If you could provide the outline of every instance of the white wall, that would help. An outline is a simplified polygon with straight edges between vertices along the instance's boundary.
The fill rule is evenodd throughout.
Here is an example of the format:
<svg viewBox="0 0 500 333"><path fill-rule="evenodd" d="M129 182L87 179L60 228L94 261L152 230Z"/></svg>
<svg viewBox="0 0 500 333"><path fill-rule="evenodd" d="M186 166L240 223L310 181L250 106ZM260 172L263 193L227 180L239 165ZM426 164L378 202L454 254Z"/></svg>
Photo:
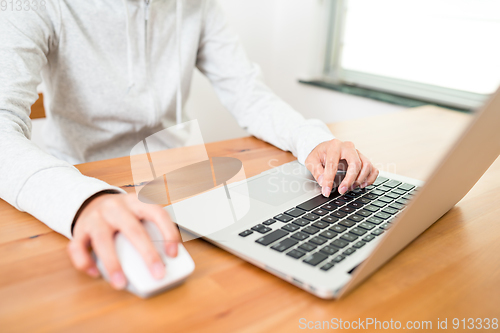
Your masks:
<svg viewBox="0 0 500 333"><path fill-rule="evenodd" d="M321 4L323 0L219 0L228 18L230 25L238 34L250 58L261 66L267 84L282 98L307 118L318 118L326 122L331 122L399 111L403 109L402 107L301 84L296 81L300 78L307 78L317 72L321 65L319 60L323 51L324 37L321 33L322 18L325 14ZM193 80L191 94L186 107L191 116L198 119L206 142L215 141L249 135L240 128L230 114L222 107L207 80L197 71Z"/></svg>

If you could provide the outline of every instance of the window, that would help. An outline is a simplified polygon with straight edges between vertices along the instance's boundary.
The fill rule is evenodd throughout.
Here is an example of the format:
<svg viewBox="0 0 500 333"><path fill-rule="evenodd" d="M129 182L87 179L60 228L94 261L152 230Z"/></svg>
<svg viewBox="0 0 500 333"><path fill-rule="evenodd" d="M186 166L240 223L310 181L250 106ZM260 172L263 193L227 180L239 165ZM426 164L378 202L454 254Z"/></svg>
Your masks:
<svg viewBox="0 0 500 333"><path fill-rule="evenodd" d="M354 85L462 108L474 108L480 106L488 96L496 90L500 82L500 0L331 0L328 45L324 72L325 79L338 83Z"/></svg>

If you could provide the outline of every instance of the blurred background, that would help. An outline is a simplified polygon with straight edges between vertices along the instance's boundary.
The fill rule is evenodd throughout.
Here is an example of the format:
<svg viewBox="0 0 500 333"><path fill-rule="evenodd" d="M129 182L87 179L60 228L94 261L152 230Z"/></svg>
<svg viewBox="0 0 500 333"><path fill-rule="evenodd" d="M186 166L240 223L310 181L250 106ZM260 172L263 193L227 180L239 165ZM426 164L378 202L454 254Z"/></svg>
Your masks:
<svg viewBox="0 0 500 333"><path fill-rule="evenodd" d="M265 81L274 92L307 118L319 118L327 123L402 111L410 107L433 104L467 112L476 109L496 88L500 82L500 47L497 42L500 35L500 1L496 0L253 0L219 0L233 29L238 35L251 60L261 66ZM191 118L198 119L205 141L210 142L248 135L221 105L209 83L200 73L196 71L186 109ZM33 129L33 142L40 144L40 128L45 120L35 119Z"/></svg>

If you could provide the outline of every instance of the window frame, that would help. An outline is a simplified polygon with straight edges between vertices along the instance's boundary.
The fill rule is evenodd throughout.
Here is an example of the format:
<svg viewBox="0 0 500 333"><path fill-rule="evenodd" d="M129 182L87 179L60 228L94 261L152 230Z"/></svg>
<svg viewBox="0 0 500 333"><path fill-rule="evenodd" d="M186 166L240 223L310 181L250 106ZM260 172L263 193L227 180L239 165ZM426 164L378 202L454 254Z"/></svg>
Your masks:
<svg viewBox="0 0 500 333"><path fill-rule="evenodd" d="M342 68L341 63L342 48L347 8L346 4L348 0L330 0L325 3L327 12L326 35L327 36L325 57L324 59L322 80L331 84L354 86L379 91L429 102L461 109L475 109L483 105L490 95L486 94L481 94L433 85L367 73Z"/></svg>

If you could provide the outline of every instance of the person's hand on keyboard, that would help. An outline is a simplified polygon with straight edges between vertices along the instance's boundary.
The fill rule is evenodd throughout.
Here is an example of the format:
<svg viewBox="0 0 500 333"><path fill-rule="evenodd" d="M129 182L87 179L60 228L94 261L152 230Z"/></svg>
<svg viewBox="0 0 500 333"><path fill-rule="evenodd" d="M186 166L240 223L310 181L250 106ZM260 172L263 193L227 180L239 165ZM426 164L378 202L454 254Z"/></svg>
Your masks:
<svg viewBox="0 0 500 333"><path fill-rule="evenodd" d="M171 257L177 257L177 244L180 240L179 231L171 221L167 212L159 206L147 204L138 200L135 194L108 194L96 195L87 201L81 208L73 229L73 238L68 247L68 253L75 267L93 277L99 276L99 272L93 259L90 254L89 247L91 246L104 265L110 277L112 286L117 289L123 289L127 283L115 251L114 237L117 232L121 232L127 238L143 257L153 276L157 279L161 279L165 273L165 267L140 220L147 220L155 223L165 239L170 241L165 243L165 252Z"/></svg>
<svg viewBox="0 0 500 333"><path fill-rule="evenodd" d="M305 162L306 166L322 188L322 194L329 197L337 171L346 171L345 177L339 186L338 191L341 195L347 192L348 190L358 186L363 188L373 183L378 176L379 172L366 157L357 150L352 142L347 141L343 142L337 139L324 142L315 147L308 156Z"/></svg>

